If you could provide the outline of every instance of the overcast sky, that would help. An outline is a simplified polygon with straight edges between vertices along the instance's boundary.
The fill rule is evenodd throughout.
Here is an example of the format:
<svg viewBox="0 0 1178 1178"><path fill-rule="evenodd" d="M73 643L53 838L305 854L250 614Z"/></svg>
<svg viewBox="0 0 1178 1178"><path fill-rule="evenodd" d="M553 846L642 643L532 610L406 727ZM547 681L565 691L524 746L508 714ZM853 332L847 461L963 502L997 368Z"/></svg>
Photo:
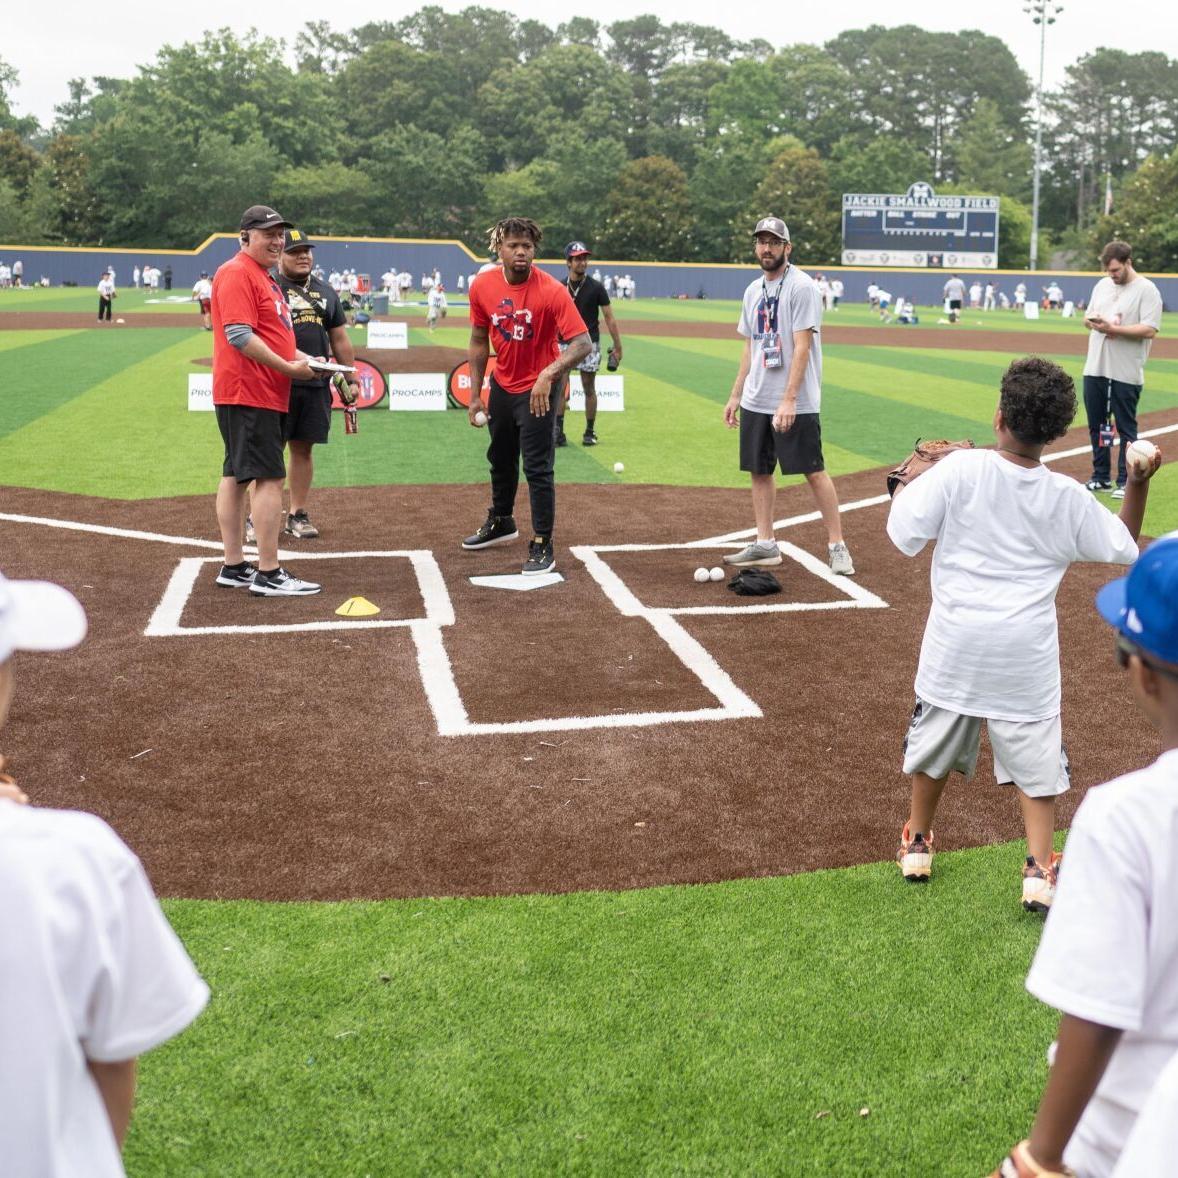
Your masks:
<svg viewBox="0 0 1178 1178"><path fill-rule="evenodd" d="M11 97L17 115L33 114L46 125L53 120L53 106L65 100L70 77L100 75L131 77L138 65L152 61L161 45L197 40L204 30L228 25L243 32L252 24L265 35L284 38L290 46L304 23L322 18L331 7L318 0L284 0L271 6L243 6L239 0L199 0L192 4L170 4L163 0L116 0L96 4L89 0L61 0L48 11L26 0L12 0L4 17L0 56L20 72L19 84ZM941 2L888 5L875 0L843 0L836 4L759 4L719 6L709 0L599 0L583 9L555 6L548 0L484 0L484 4L552 25L578 12L605 24L651 11L667 23L678 20L718 26L738 40L759 36L776 46L801 42L820 43L844 30L876 24L912 24L941 32L977 27L1004 40L1033 79L1038 71L1039 30L1023 12L1024 0L988 0L983 4ZM1178 5L1151 0L1064 0L1064 10L1047 34L1046 77L1048 87L1062 80L1064 67L1083 54L1103 46L1137 52L1152 48L1178 54ZM377 7L329 21L335 27L346 30L369 19L395 21L425 5L388 0ZM468 5L462 0L434 0L447 11L458 11ZM349 6L334 6L342 15Z"/></svg>

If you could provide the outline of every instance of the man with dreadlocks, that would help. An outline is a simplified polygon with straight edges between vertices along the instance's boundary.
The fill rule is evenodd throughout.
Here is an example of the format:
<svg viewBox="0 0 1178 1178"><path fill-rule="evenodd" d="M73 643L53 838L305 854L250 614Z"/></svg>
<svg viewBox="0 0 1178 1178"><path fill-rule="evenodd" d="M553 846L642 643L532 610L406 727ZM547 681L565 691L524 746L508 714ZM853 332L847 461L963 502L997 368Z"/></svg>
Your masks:
<svg viewBox="0 0 1178 1178"><path fill-rule="evenodd" d="M471 334L468 352L472 393L467 415L472 426L489 425L490 441L487 452L491 473L492 504L484 524L461 544L465 550L479 550L515 540L519 535L513 514L521 457L529 492L533 536L522 572L526 577L554 570L555 483L554 478L555 420L562 377L588 355L592 346L588 331L564 284L534 266L536 248L543 234L531 218L510 217L498 222L490 232L490 246L500 265L480 274L469 290ZM485 407L483 400L483 380L493 342L496 360ZM558 338L570 342L563 354L558 348Z"/></svg>

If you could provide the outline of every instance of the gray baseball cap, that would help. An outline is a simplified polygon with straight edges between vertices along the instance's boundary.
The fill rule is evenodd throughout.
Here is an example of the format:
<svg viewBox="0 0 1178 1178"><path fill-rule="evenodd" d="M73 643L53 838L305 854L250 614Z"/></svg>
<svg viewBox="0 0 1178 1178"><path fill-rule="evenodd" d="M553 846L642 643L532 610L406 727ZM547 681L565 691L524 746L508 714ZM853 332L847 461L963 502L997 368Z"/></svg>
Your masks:
<svg viewBox="0 0 1178 1178"><path fill-rule="evenodd" d="M782 219L770 216L760 219L752 233L754 237L762 233L771 234L786 242L791 241L788 227Z"/></svg>

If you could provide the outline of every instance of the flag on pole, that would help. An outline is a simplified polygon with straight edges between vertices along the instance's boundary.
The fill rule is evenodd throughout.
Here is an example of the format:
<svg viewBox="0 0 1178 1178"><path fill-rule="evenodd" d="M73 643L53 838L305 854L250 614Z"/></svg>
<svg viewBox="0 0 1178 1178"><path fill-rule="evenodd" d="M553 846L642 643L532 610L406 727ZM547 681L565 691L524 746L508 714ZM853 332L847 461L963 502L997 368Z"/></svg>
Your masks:
<svg viewBox="0 0 1178 1178"><path fill-rule="evenodd" d="M1111 215L1113 208L1113 194L1111 184L1111 173L1106 172L1106 184L1104 204L1104 215L1107 216Z"/></svg>

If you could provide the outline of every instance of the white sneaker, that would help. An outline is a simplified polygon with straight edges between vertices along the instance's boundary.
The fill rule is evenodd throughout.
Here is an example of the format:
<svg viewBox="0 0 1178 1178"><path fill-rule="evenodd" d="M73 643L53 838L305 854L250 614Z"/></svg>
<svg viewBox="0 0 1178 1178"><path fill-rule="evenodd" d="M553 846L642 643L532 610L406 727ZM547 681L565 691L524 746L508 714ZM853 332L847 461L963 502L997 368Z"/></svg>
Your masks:
<svg viewBox="0 0 1178 1178"><path fill-rule="evenodd" d="M845 542L840 542L828 545L829 561L831 571L836 574L848 576L854 575L855 571L851 556Z"/></svg>
<svg viewBox="0 0 1178 1178"><path fill-rule="evenodd" d="M322 587L320 584L304 581L292 576L284 568L280 567L268 575L258 571L249 590L251 594L261 596L294 596L311 595L319 593Z"/></svg>
<svg viewBox="0 0 1178 1178"><path fill-rule="evenodd" d="M723 557L723 562L730 565L741 567L767 567L780 565L782 561L780 550L775 541L764 542L756 541L737 553L728 554Z"/></svg>

